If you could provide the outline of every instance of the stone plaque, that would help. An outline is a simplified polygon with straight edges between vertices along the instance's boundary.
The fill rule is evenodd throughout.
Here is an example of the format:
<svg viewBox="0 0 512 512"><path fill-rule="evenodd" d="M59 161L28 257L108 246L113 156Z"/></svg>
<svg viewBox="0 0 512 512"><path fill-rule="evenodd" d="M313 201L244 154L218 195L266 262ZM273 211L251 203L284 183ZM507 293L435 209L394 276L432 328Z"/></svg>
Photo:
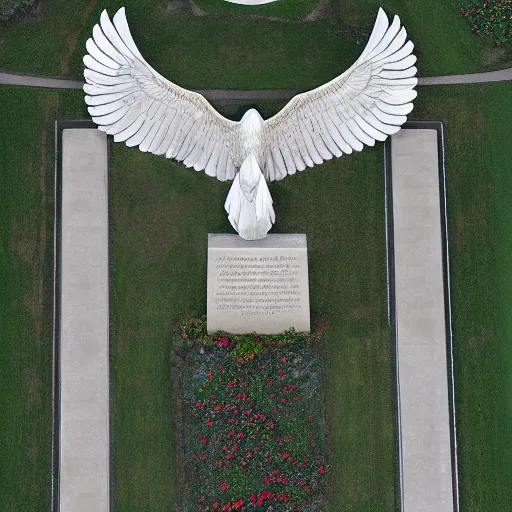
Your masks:
<svg viewBox="0 0 512 512"><path fill-rule="evenodd" d="M310 331L308 269L306 236L302 234L283 235L279 234L267 235L264 239L255 241L245 241L237 235L209 234L208 247L207 322L208 332L223 331L240 334L254 332L264 334L274 334L282 332L292 327L299 331Z"/></svg>

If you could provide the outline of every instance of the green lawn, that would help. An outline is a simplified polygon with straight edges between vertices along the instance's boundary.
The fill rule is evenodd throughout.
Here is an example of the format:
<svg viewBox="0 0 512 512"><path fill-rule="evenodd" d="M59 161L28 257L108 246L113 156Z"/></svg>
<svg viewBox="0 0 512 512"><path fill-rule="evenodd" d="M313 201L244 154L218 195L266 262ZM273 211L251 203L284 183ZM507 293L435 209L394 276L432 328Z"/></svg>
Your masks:
<svg viewBox="0 0 512 512"><path fill-rule="evenodd" d="M307 89L333 78L350 66L362 50L380 5L391 15L396 13L400 15L416 45L419 73L423 76L483 71L512 65L512 44L505 48L493 48L492 43L475 37L459 11L456 0L441 3L434 0L411 2L404 0L367 0L332 0L334 14L330 22L294 23L228 15L196 17L189 15L170 16L165 9L167 2L163 0L109 0L104 2L71 0L53 0L42 3L41 12L36 19L0 25L0 69L27 74L81 78L83 71L82 58L85 52L85 42L104 7L112 14L124 4L135 40L144 56L158 71L183 86L198 88L292 88ZM284 14L303 5L291 2L265 5L261 9L278 9ZM203 0L230 8L240 9L220 0Z"/></svg>
<svg viewBox="0 0 512 512"><path fill-rule="evenodd" d="M173 456L175 448L170 393L169 337L175 319L183 313L204 314L207 232L232 232L221 206L229 186L168 161L111 143L112 311L111 321L113 462L112 471L115 510L169 511L178 494ZM512 111L509 83L421 89L412 119L444 119L445 123L453 297L456 394L462 512L512 511L508 477L512 472L512 377L512 266L511 145L508 126ZM331 326L326 333L331 366L328 411L334 442L336 510L390 512L396 510L392 381L386 309L382 146L358 153L271 185L277 216L276 232L304 232L308 235L312 321L327 320ZM54 119L86 118L81 91L46 91L2 86L0 90L0 195L3 208L0 261L0 305L2 357L0 361L0 446L4 446L1 469L0 511L48 511L50 482L51 412L51 327ZM264 114L271 115L279 105L263 105Z"/></svg>
<svg viewBox="0 0 512 512"><path fill-rule="evenodd" d="M115 502L118 511L168 510L178 493L172 459L174 451L172 413L170 409L170 332L175 321L182 313L205 314L207 233L212 232L232 232L222 207L229 184L217 182L202 174L189 171L162 158L148 156L120 145L111 145L112 171L111 187L113 240L112 353L114 454L113 478L116 491ZM335 510L344 502L347 510L391 512L395 505L394 419L389 356L389 333L386 321L386 288L383 186L381 167L382 151L381 147L352 157L348 157L271 186L277 214L276 232L305 232L308 238L312 318L314 323L324 319L331 325L326 333L332 368L329 391L328 410L334 440Z"/></svg>
<svg viewBox="0 0 512 512"><path fill-rule="evenodd" d="M2 219L0 223L0 348L0 447L2 445L0 471L0 510L7 512L32 512L49 511L51 484L52 307L53 281L54 125L56 117L64 118L69 114L80 117L85 115L77 94L1 86L0 91L0 201L2 207Z"/></svg>
<svg viewBox="0 0 512 512"><path fill-rule="evenodd" d="M512 382L512 266L512 210L510 201L512 146L507 121L512 113L512 100L509 83L449 87L420 88L418 107L413 113L415 118L443 119L445 123L448 208L452 286L456 405L459 459L461 512L480 512L512 510L512 493L510 487L510 476L512 472Z"/></svg>

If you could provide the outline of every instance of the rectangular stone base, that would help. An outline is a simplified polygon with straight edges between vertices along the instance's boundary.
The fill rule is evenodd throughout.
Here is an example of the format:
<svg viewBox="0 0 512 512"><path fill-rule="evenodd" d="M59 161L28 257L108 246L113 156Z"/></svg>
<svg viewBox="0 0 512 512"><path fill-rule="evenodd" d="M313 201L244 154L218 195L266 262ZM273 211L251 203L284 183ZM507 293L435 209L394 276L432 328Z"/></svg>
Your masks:
<svg viewBox="0 0 512 512"><path fill-rule="evenodd" d="M255 332L259 334L277 334L293 327L297 331L310 331L308 269L306 236L302 234L272 234L261 240L247 241L237 235L209 234L208 243L207 325L208 333L222 331L239 334Z"/></svg>

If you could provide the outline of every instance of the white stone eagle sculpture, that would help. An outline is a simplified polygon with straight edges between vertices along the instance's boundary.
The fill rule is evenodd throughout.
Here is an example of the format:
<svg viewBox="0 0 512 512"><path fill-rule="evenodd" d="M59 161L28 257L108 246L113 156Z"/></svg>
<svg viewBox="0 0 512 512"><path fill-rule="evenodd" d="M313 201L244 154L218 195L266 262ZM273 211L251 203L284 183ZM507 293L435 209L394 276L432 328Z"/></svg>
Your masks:
<svg viewBox="0 0 512 512"><path fill-rule="evenodd" d="M143 151L172 158L222 181L233 180L225 204L230 223L243 239L252 240L264 238L275 221L273 202L266 182L281 179L332 158L362 150L364 144L371 146L397 132L413 108L412 100L416 98L416 58L412 53L414 47L396 15L390 26L386 14L380 8L373 30L366 47L355 63L340 76L313 90L297 95L276 115L265 121L255 109L248 110L239 122L228 120L218 113L202 95L182 88L163 77L148 64L138 50L131 35L125 15L125 9L121 8L115 15L112 23L105 10L86 45L88 54L84 57L85 97L89 112L99 129L114 136L114 140Z"/></svg>

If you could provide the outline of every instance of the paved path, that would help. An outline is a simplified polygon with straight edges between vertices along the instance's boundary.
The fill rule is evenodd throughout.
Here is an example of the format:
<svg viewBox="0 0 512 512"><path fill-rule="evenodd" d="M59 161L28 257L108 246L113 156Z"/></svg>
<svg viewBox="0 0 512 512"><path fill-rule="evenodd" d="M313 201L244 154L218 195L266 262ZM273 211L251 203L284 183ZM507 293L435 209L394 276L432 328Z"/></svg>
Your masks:
<svg viewBox="0 0 512 512"><path fill-rule="evenodd" d="M447 368L447 346L444 293L437 131L420 129L402 129L391 141L395 278L396 336L397 341L400 451L402 499L402 512L454 512L452 480L451 446Z"/></svg>
<svg viewBox="0 0 512 512"><path fill-rule="evenodd" d="M214 101L277 101L290 99L295 95L303 91L291 89L247 90L211 90L196 90L209 100ZM477 83L512 80L512 67L502 70L483 73L434 77L419 77L419 85L440 85ZM0 72L0 84L18 85L51 88L81 89L83 85L81 81L14 74Z"/></svg>
<svg viewBox="0 0 512 512"><path fill-rule="evenodd" d="M95 129L65 129L62 133L62 180L60 337L60 413L59 512L109 512L109 418L108 281L107 135Z"/></svg>

